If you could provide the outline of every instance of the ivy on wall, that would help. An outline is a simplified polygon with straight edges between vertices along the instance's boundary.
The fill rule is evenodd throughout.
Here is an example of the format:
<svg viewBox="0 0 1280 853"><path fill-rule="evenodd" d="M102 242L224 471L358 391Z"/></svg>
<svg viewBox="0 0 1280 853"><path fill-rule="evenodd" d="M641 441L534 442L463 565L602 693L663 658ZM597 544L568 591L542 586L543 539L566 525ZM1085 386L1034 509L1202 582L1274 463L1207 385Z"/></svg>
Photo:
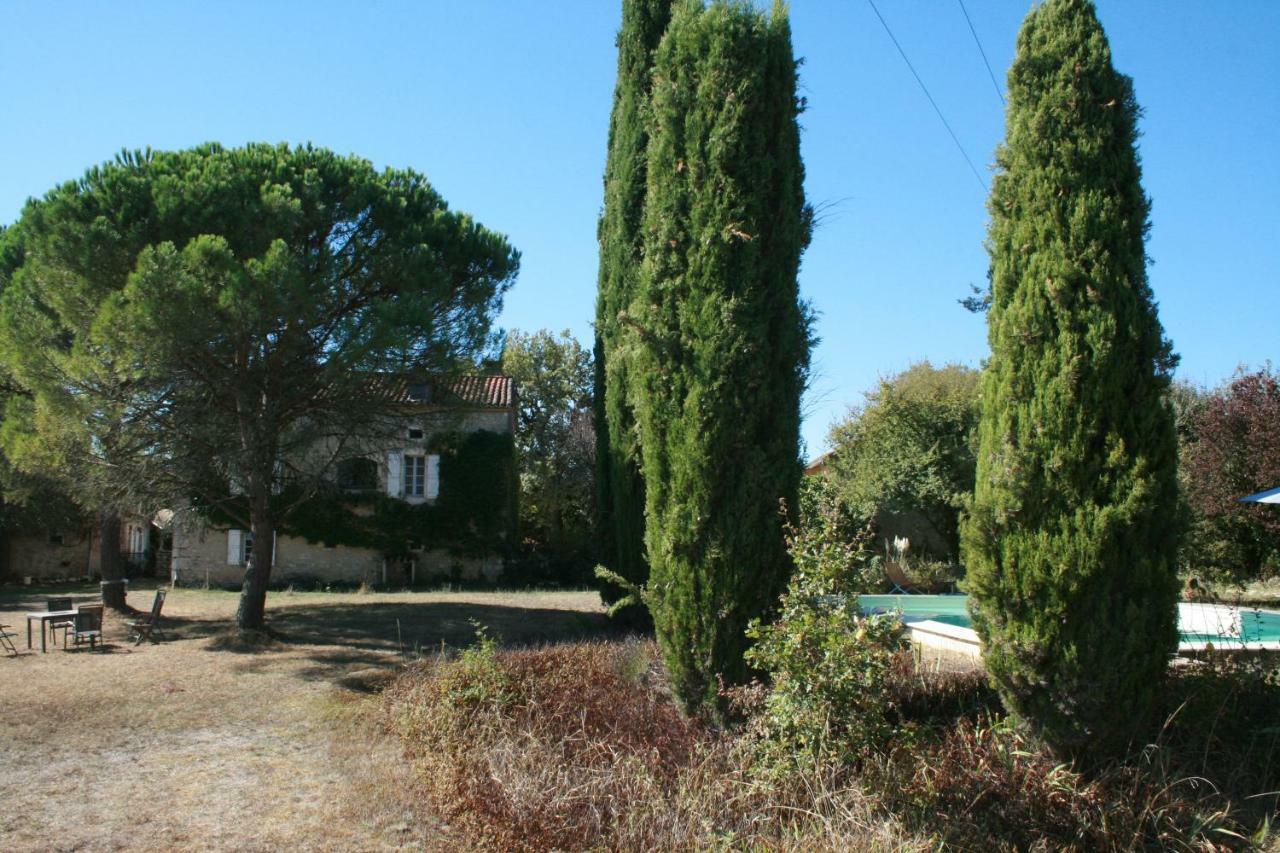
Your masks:
<svg viewBox="0 0 1280 853"><path fill-rule="evenodd" d="M280 528L281 534L303 538L313 544L369 548L393 557L416 550L445 550L457 556L480 557L503 552L516 543L516 505L518 485L513 437L485 430L465 433L453 432L432 435L425 450L440 457L440 490L436 502L413 504L378 491L348 492L335 485L296 504ZM211 509L203 514L214 525L235 525L229 513ZM299 496L287 490L276 498L283 506L295 503Z"/></svg>

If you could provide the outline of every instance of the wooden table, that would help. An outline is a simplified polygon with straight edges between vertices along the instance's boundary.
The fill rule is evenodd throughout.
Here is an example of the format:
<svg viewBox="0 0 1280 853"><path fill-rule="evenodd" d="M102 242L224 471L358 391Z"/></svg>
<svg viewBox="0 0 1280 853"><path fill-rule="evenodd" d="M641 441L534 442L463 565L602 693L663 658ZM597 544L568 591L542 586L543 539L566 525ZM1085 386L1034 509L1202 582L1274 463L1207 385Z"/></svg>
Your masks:
<svg viewBox="0 0 1280 853"><path fill-rule="evenodd" d="M63 619L74 619L77 611L73 610L62 610L58 611L52 611L30 612L26 614L27 622L27 633L28 649L32 649L32 622L40 620L41 640L41 653L47 652L46 640L46 626L48 621Z"/></svg>

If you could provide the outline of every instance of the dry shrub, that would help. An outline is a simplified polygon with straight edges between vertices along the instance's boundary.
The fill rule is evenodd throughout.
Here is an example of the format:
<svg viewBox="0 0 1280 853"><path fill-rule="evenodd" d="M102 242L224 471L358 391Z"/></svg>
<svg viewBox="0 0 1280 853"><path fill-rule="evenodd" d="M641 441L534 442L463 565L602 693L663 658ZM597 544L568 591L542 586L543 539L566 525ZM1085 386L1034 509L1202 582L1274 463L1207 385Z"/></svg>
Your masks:
<svg viewBox="0 0 1280 853"><path fill-rule="evenodd" d="M896 655L887 679L887 692L891 706L889 716L899 727L915 724L948 724L962 718L971 719L999 713L1001 706L998 694L991 686L985 670L975 668L963 671L944 671L920 665L909 651Z"/></svg>
<svg viewBox="0 0 1280 853"><path fill-rule="evenodd" d="M1122 761L1103 765L1086 774L1060 763L999 716L999 707L976 675L917 675L902 669L894 677L901 727L896 748L864 770L864 782L881 793L884 805L911 826L959 849L1198 850L1245 848L1265 843L1280 787L1280 729L1275 723L1280 694L1273 683L1248 671L1190 670L1174 672L1167 690L1168 721L1154 742Z"/></svg>
<svg viewBox="0 0 1280 853"><path fill-rule="evenodd" d="M983 674L922 671L907 655L896 659L887 685L895 732L879 752L853 768L828 751L797 773L762 772L751 731L727 733L683 717L671 696L652 641L629 640L500 652L491 640L456 657L413 668L383 694L383 714L397 731L433 809L472 845L501 850L586 849L646 850L739 849L797 850L934 849L1209 850L1262 844L1276 798L1255 795L1280 789L1280 728L1275 725L1276 684L1238 673L1195 669L1176 673L1169 686L1170 720L1154 745L1086 775L1056 761L1003 720ZM743 708L758 707L765 688L740 690Z"/></svg>
<svg viewBox="0 0 1280 853"><path fill-rule="evenodd" d="M764 847L771 849L900 849L911 844L888 820L875 817L871 802L838 770L784 780L759 780L750 771L750 757L733 739L681 714L669 693L652 641L631 641L564 645L524 651L498 651L490 644L463 653L461 659L422 667L404 677L385 694L385 708L436 809L471 841L492 849L523 850L606 848L628 850Z"/></svg>
<svg viewBox="0 0 1280 853"><path fill-rule="evenodd" d="M1225 805L1205 780L1173 777L1156 752L1130 764L1113 766L1088 778L1057 762L1006 725L961 720L932 742L887 759L878 771L886 805L912 824L927 825L945 844L965 849L1064 849L1087 850L1178 849L1198 850L1234 846L1244 840Z"/></svg>

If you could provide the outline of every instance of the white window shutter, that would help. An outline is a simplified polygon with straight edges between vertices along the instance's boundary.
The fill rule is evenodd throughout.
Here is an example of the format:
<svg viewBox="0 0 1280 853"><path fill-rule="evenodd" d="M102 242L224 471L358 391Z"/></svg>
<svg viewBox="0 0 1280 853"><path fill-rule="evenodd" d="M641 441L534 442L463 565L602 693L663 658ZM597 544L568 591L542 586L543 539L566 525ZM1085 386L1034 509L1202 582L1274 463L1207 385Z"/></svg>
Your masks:
<svg viewBox="0 0 1280 853"><path fill-rule="evenodd" d="M426 462L426 492L425 497L429 500L434 500L438 498L440 485L439 470L439 465L440 459L439 455L428 455Z"/></svg>
<svg viewBox="0 0 1280 853"><path fill-rule="evenodd" d="M387 454L387 495L394 497L401 497L403 488L402 461L402 453L398 451L392 451Z"/></svg>
<svg viewBox="0 0 1280 853"><path fill-rule="evenodd" d="M241 565L243 557L243 531L238 529L231 529L227 531L227 565Z"/></svg>

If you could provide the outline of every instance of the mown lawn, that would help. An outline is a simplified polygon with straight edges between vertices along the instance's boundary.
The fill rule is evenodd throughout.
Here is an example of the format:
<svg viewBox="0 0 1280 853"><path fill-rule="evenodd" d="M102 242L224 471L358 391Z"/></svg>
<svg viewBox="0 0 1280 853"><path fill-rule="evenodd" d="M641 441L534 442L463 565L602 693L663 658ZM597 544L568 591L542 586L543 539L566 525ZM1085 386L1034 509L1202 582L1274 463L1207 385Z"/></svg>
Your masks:
<svg viewBox="0 0 1280 853"><path fill-rule="evenodd" d="M106 653L75 651L26 652L24 612L44 608L44 595L12 587L0 590L0 621L19 634L19 658L0 657L0 850L218 849L223 850L346 850L454 847L448 827L424 811L398 744L387 739L363 712L371 699L362 688L390 676L405 658L471 643L477 622L508 643L527 644L562 638L599 636L608 628L595 592L501 593L272 593L268 599L269 622L282 640L249 650L228 639L238 595L229 592L174 589L164 607L170 642L135 647L126 642L122 620L108 613ZM129 603L141 609L150 605L151 591L134 590ZM73 589L78 602L95 599L96 587Z"/></svg>

